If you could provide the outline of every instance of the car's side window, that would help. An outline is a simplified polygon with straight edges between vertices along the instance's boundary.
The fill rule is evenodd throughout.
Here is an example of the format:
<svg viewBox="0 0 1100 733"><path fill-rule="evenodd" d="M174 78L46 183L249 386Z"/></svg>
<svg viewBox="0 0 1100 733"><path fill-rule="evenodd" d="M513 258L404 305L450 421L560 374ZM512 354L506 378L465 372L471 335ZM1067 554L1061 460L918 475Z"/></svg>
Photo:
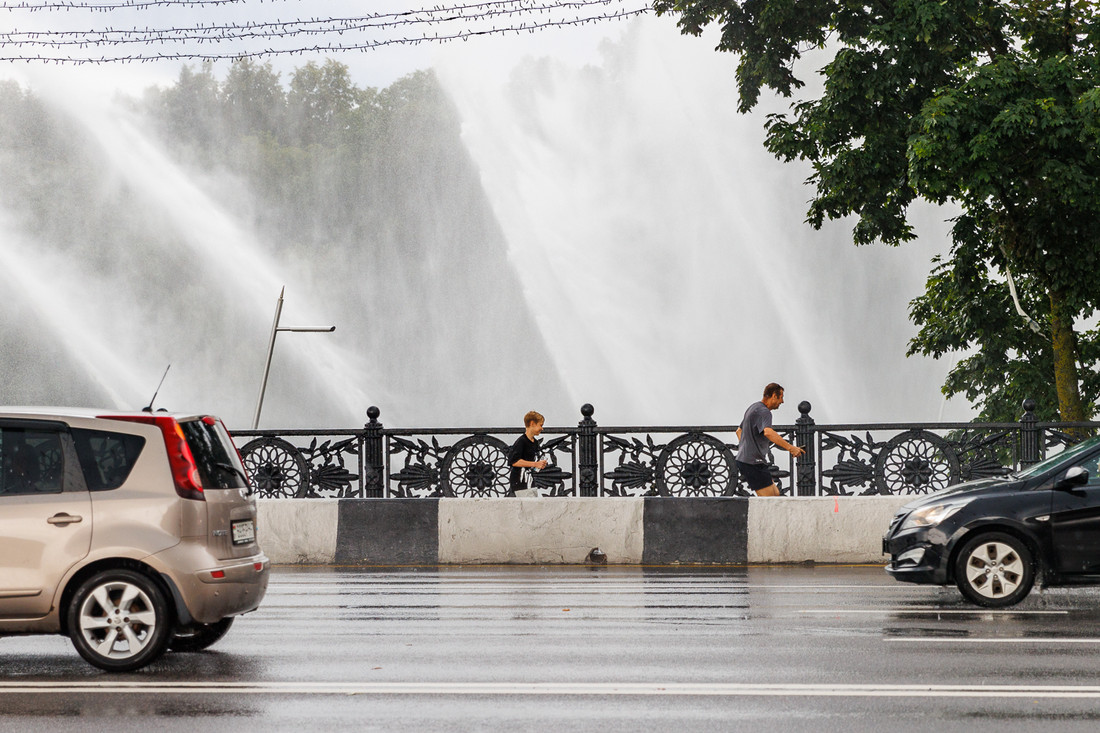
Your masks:
<svg viewBox="0 0 1100 733"><path fill-rule="evenodd" d="M126 481L145 443L145 438L137 435L96 430L73 428L72 433L78 458L89 490L94 491L103 491L116 489Z"/></svg>
<svg viewBox="0 0 1100 733"><path fill-rule="evenodd" d="M1081 467L1086 469L1089 474L1089 479L1088 484L1091 486L1100 486L1100 452L1078 464Z"/></svg>
<svg viewBox="0 0 1100 733"><path fill-rule="evenodd" d="M12 495L48 493L58 493L62 491L65 464L60 432L18 427L1 427L0 432L0 495Z"/></svg>

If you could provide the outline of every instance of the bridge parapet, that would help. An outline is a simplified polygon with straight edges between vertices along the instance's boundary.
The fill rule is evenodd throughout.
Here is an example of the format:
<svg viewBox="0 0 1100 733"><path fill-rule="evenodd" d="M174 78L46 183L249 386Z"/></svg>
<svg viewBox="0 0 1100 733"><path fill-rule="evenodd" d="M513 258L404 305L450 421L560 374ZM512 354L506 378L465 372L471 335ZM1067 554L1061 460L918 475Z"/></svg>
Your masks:
<svg viewBox="0 0 1100 733"><path fill-rule="evenodd" d="M461 428L397 429L383 427L378 407L368 408L369 423L356 430L242 430L233 432L258 496L265 498L502 498L509 489L507 448L523 430L519 428ZM812 418L810 402L801 402L796 425L774 427L784 438L808 451L797 459L781 451L770 469L783 496L861 496L926 494L967 480L1004 475L1036 462L1100 430L1100 423L1041 423L1034 417L1035 401L1025 400L1022 420L1012 423L902 423L818 425ZM545 497L710 497L751 495L736 469L736 426L647 426L607 427L596 424L593 405L585 404L577 427L546 427L539 455L549 461L548 468L532 473L532 493Z"/></svg>

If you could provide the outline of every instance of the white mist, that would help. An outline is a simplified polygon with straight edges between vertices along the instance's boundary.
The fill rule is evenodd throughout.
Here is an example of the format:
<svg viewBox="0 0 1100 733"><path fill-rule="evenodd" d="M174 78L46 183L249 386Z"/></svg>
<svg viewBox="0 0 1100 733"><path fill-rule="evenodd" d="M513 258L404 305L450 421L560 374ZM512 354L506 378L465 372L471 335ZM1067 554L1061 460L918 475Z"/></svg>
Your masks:
<svg viewBox="0 0 1100 733"><path fill-rule="evenodd" d="M574 403L593 402L602 424L730 424L771 380L787 386L787 401L776 421L794 421L798 401L810 400L817 422L966 419L967 405L943 406L939 389L950 364L905 356L907 341L916 333L907 316L908 301L921 293L933 254L948 248L946 214L923 207L920 240L898 248L852 246L849 222L835 222L816 232L803 222L811 190L803 185L806 167L778 162L762 148L764 111L785 109L786 102L765 101L763 111L744 116L736 112L735 56L715 52L707 40L680 36L669 19L647 18L631 23L619 42L605 45L602 64L581 66L562 59L528 59L520 63L462 48L445 57L438 69L463 118L463 137L475 160L533 310Z"/></svg>

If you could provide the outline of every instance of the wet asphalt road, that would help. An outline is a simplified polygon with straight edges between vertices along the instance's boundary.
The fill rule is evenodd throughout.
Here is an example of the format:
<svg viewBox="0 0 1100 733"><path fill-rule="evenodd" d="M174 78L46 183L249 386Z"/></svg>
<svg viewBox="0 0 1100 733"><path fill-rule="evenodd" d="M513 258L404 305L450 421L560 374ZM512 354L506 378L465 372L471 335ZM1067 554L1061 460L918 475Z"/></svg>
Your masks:
<svg viewBox="0 0 1100 733"><path fill-rule="evenodd" d="M639 730L788 731L1002 731L1042 725L1044 731L1097 730L1100 713L1100 591L1052 589L1032 596L1009 612L986 612L965 604L956 590L898 584L876 567L678 569L525 567L346 569L276 567L267 599L259 611L239 619L226 638L206 653L172 654L138 674L105 675L84 664L64 637L0 638L0 731L260 731L414 730L633 731Z"/></svg>

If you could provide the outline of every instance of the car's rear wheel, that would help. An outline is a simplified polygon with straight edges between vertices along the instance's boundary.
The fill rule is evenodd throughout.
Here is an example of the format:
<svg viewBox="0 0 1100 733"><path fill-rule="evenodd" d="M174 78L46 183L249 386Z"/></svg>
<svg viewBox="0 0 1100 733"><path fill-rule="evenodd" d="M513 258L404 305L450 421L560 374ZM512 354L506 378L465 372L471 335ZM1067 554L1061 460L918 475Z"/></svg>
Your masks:
<svg viewBox="0 0 1100 733"><path fill-rule="evenodd" d="M1014 605L1028 595L1034 583L1034 564L1031 552L1024 541L1007 533L994 532L980 535L971 539L964 544L956 560L955 571L956 583L964 596L973 603L988 607L1002 607Z"/></svg>
<svg viewBox="0 0 1100 733"><path fill-rule="evenodd" d="M79 586L71 600L68 609L69 636L80 655L91 664L106 671L119 672L135 670L156 660L166 649L172 624L164 592L154 580L136 571L125 569L111 569L94 575Z"/></svg>
<svg viewBox="0 0 1100 733"><path fill-rule="evenodd" d="M175 631L172 638L169 642L169 648L175 652L196 652L207 648L221 639L227 632L234 621L234 617L228 617L211 624L195 624L178 627Z"/></svg>

